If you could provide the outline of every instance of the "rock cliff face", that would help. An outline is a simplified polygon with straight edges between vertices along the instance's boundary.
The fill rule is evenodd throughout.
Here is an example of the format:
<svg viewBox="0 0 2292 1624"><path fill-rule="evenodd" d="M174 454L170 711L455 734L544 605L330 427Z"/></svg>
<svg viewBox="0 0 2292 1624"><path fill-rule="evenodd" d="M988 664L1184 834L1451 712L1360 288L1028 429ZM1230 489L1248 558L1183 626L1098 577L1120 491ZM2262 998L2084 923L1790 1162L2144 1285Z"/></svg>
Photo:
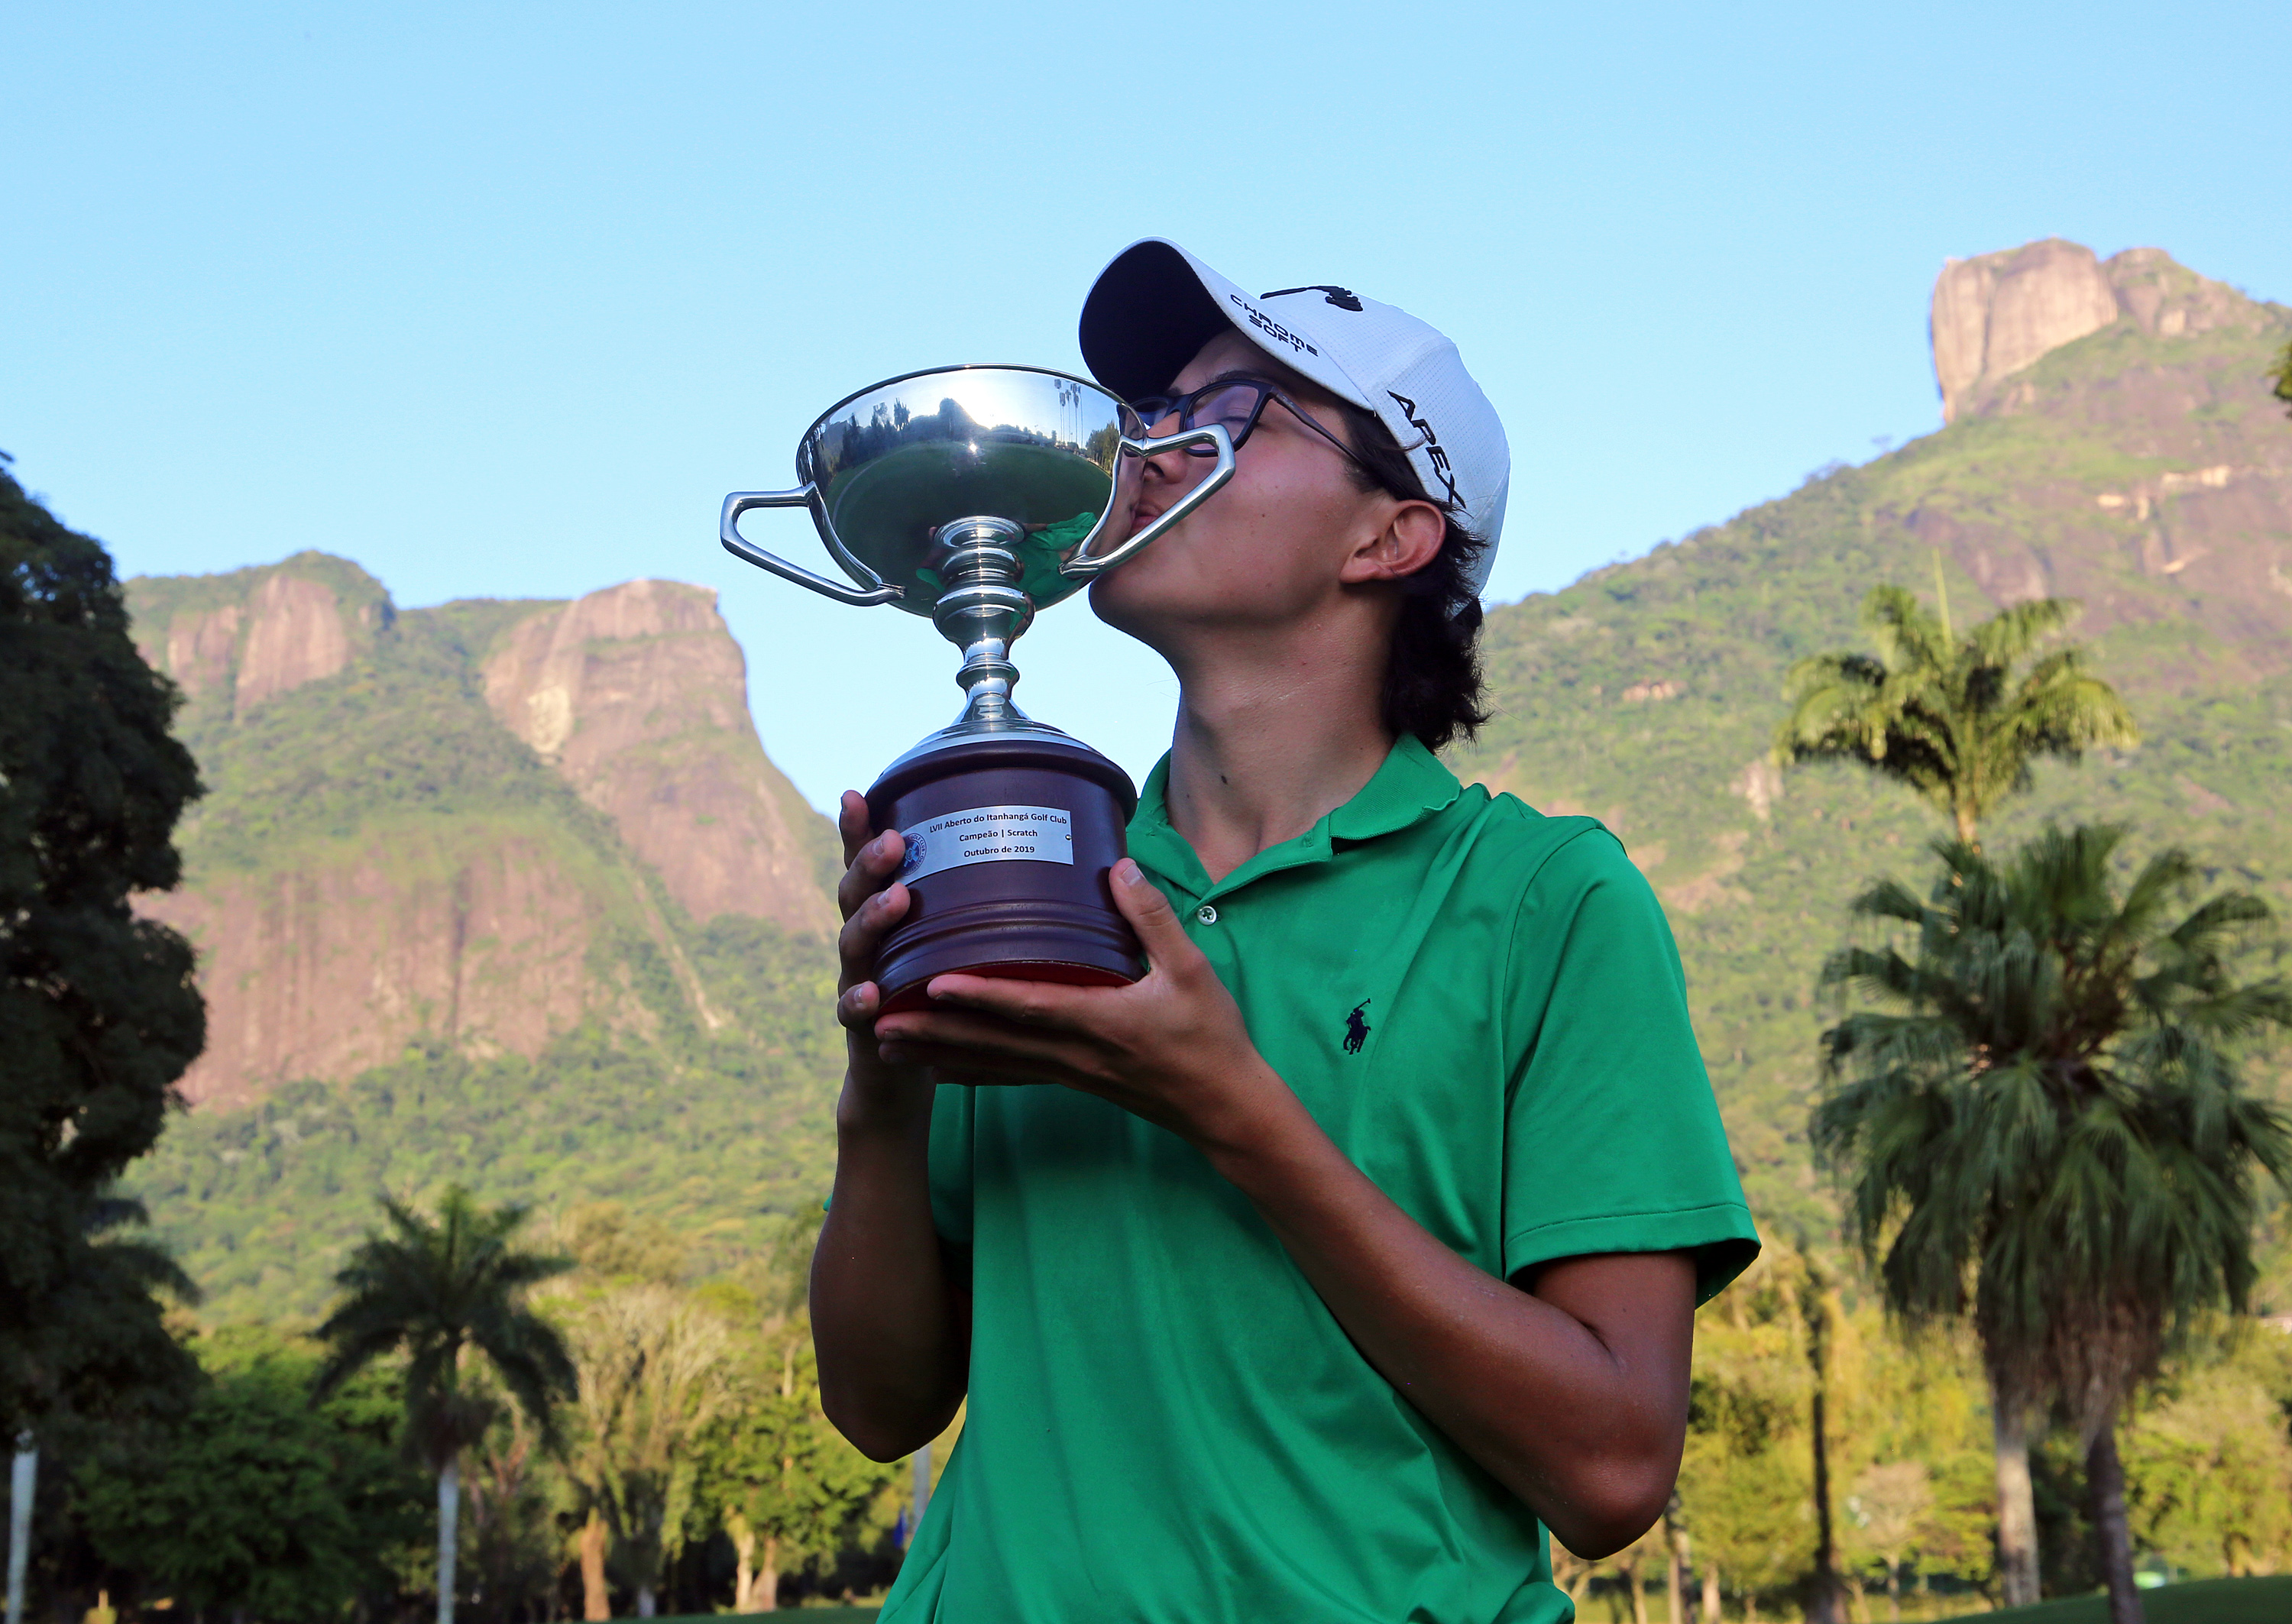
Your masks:
<svg viewBox="0 0 2292 1624"><path fill-rule="evenodd" d="M713 591L674 583L638 580L537 614L505 633L483 665L484 695L496 716L613 823L635 854L658 872L679 903L697 920L730 912L767 918L790 930L827 932L834 924L833 909L819 883L819 821L765 755L746 707L743 657L716 611Z"/></svg>
<svg viewBox="0 0 2292 1624"><path fill-rule="evenodd" d="M2054 350L2126 318L2145 333L2168 337L2207 330L2236 321L2250 303L2232 290L2190 273L2157 248L2130 248L2102 263L2084 245L2052 237L2014 249L1946 263L1934 288L1930 321L1933 362L1946 422L2005 398L1996 386Z"/></svg>
<svg viewBox="0 0 2292 1624"><path fill-rule="evenodd" d="M2199 677L2259 677L2292 662L2292 450L2261 375L2270 344L2280 347L2287 313L2190 271L2157 249L2130 249L2102 262L2081 245L2054 240L1949 265L1936 285L1933 307L1934 361L1949 414L1972 435L1962 454L1988 464L1994 487L1917 472L1935 453L1917 453L1879 519L1957 560L1991 598L2004 603L2056 594L2082 601L2087 637L2121 628L2182 626L2194 633L2159 639L2128 680L2183 689Z"/></svg>
<svg viewBox="0 0 2292 1624"><path fill-rule="evenodd" d="M346 852L305 855L270 873L211 876L147 902L143 911L183 932L199 950L199 983L208 1003L208 1046L182 1083L185 1097L195 1105L244 1105L278 1081L305 1077L343 1079L395 1057L415 1038L431 1035L474 1052L532 1054L588 1013L613 1014L617 989L597 982L586 961L601 914L593 876L570 873L550 841L533 833L421 826L379 832Z"/></svg>
<svg viewBox="0 0 2292 1624"><path fill-rule="evenodd" d="M345 561L307 551L274 565L220 576L162 578L134 583L138 635L148 660L174 678L194 705L194 724L245 715L271 698L339 672L390 623L393 612L381 584Z"/></svg>
<svg viewBox="0 0 2292 1624"><path fill-rule="evenodd" d="M835 917L822 879L834 836L767 759L746 711L742 656L703 588L636 582L566 604L470 604L398 615L380 584L348 562L314 553L230 575L133 581L128 589L143 649L187 694L182 726L211 790L185 828L186 885L145 906L195 941L210 1019L209 1048L182 1083L194 1105L242 1105L290 1078L346 1079L428 1041L474 1054L534 1055L577 1024L642 1034L679 1019L714 1033L728 1026L693 971L694 931L723 914L762 920L795 937L824 937Z"/></svg>
<svg viewBox="0 0 2292 1624"><path fill-rule="evenodd" d="M350 643L340 607L332 591L320 583L281 573L269 577L254 593L247 618L247 632L239 655L234 698L237 709L243 714L274 695L335 674L349 663Z"/></svg>

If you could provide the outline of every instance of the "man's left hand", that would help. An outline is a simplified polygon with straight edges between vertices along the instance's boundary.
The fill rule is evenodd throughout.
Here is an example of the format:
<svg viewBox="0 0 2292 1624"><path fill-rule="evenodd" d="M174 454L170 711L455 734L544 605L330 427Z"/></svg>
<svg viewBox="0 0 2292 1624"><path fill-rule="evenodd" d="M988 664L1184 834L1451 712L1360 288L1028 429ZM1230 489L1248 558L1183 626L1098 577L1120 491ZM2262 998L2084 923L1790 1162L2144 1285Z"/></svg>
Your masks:
<svg viewBox="0 0 2292 1624"><path fill-rule="evenodd" d="M1256 1051L1235 1003L1158 888L1126 856L1109 875L1114 900L1145 948L1150 972L1127 987L1087 987L953 974L934 977L927 986L933 1008L885 1016L874 1027L884 1057L897 1064L928 1065L966 1084L1053 1082L1103 1097L1205 1148L1234 1144L1266 1108L1294 1103L1294 1097Z"/></svg>

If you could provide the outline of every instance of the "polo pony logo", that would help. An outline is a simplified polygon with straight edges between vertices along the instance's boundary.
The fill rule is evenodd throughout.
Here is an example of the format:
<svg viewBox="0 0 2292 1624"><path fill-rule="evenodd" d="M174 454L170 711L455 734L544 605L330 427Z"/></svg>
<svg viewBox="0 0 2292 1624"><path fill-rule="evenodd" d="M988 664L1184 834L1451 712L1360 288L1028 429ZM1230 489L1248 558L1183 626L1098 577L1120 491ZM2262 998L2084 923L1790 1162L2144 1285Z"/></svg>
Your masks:
<svg viewBox="0 0 2292 1624"><path fill-rule="evenodd" d="M1346 1018L1346 1033L1344 1041L1344 1050L1349 1055L1359 1054L1363 1048L1371 1030L1363 1013L1372 1000L1365 999L1350 1012Z"/></svg>

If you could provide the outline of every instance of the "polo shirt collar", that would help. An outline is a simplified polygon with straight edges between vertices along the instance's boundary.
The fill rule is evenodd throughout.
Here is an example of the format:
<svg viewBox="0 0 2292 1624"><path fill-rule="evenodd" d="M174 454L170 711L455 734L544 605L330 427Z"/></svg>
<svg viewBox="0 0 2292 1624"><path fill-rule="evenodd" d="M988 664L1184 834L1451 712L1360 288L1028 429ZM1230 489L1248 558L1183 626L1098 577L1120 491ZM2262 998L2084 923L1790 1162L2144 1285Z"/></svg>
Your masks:
<svg viewBox="0 0 2292 1624"><path fill-rule="evenodd" d="M1166 808L1167 753L1158 762L1146 781L1129 832L1131 855L1146 868L1198 897L1226 894L1277 870L1329 860L1341 842L1360 842L1402 831L1450 807L1462 791L1457 776L1413 734L1399 737L1379 769L1352 800L1324 816L1306 834L1259 853L1213 886L1190 846L1169 824Z"/></svg>

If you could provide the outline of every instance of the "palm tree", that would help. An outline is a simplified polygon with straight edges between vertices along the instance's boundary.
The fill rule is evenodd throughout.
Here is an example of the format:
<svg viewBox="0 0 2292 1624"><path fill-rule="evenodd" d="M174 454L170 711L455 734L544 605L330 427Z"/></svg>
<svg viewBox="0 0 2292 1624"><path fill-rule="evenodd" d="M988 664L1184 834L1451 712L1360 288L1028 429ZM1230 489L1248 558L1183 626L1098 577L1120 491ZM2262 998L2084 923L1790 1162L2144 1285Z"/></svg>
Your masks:
<svg viewBox="0 0 2292 1624"><path fill-rule="evenodd" d="M1775 736L1771 757L1780 767L1823 758L1857 760L1907 784L1952 821L1959 841L1974 846L1979 823L2004 798L2030 785L2031 762L2046 755L2074 760L2090 745L2136 744L2139 729L2112 687L2086 671L2080 648L2063 647L2032 660L2041 643L2065 627L2078 607L2072 599L2047 599L2012 606L1959 637L1952 629L1937 554L1938 616L1928 614L1906 588L1884 584L1869 592L1860 618L1878 653L1832 652L1801 659L1788 672L1787 691L1793 707Z"/></svg>
<svg viewBox="0 0 2292 1624"><path fill-rule="evenodd" d="M334 1350L319 1374L315 1392L323 1397L375 1359L402 1349L408 1357L404 1384L408 1443L439 1480L438 1619L453 1624L460 1453L482 1438L496 1411L496 1403L471 1385L467 1355L484 1362L549 1442L555 1439L553 1401L575 1390L575 1371L556 1329L522 1305L525 1290L572 1266L569 1259L517 1250L512 1243L528 1212L514 1204L480 1210L458 1185L444 1192L434 1221L392 1200L383 1202L391 1234L369 1234L335 1279L344 1297L316 1334Z"/></svg>
<svg viewBox="0 0 2292 1624"><path fill-rule="evenodd" d="M1860 992L1877 1007L1849 1014L1823 1035L1828 1086L1811 1122L1816 1152L1844 1177L1852 1229L1877 1272L1889 1308L1910 1327L1970 1319L1981 1340L1991 1391L2000 1499L2000 1561L2008 1605L2036 1600L2037 1577L2023 1418L2038 1399L2059 1398L2087 1441L2089 1481L2117 1624L2139 1620L2114 1430L2118 1408L2171 1347L2214 1309L2241 1310L2252 1277L2257 1171L2292 1181L2292 1119L2243 1091L2237 1052L2266 1029L2292 1026L2292 992L2280 978L2240 983L2232 954L2270 911L2256 896L2224 891L2181 913L2199 877L2189 856L2174 849L2149 860L2119 894L2112 878L2118 828L2048 829L2005 864L1959 841L1936 842L1943 867L1927 901L1888 880L1857 899L1857 913L1916 934L1910 947L1848 948L1826 965L1824 984Z"/></svg>

